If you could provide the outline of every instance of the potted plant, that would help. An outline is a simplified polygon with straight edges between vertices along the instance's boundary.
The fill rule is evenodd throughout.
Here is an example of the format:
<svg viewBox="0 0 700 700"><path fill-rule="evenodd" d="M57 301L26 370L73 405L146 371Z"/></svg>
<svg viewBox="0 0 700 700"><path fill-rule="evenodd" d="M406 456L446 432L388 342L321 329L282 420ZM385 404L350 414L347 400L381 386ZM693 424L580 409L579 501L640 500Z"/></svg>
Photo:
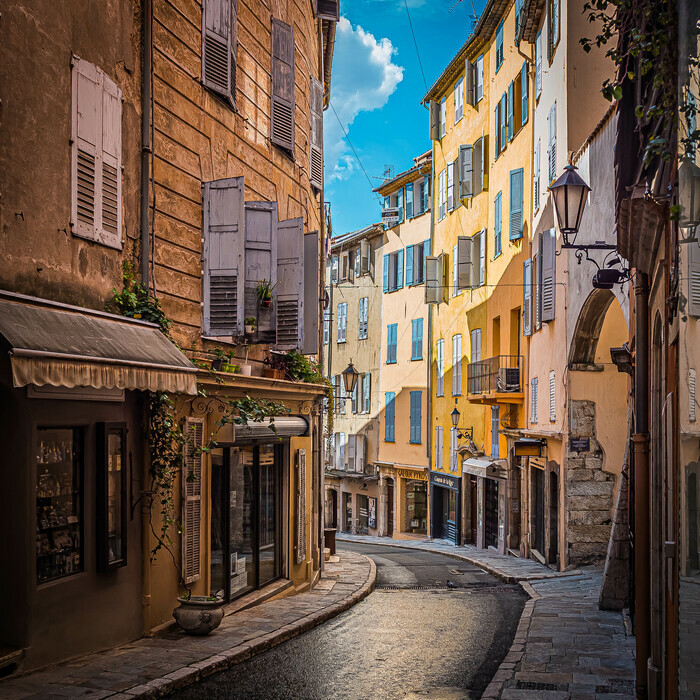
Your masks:
<svg viewBox="0 0 700 700"><path fill-rule="evenodd" d="M250 364L248 364L248 358L249 346L247 342L245 344L245 358L244 362L239 368L241 374L247 376L251 376L252 368Z"/></svg>
<svg viewBox="0 0 700 700"><path fill-rule="evenodd" d="M224 352L221 347L216 347L213 352L215 357L212 361L212 369L215 371L221 371L224 360L226 356Z"/></svg>
<svg viewBox="0 0 700 700"><path fill-rule="evenodd" d="M256 317L245 317L245 333L251 335L255 333L256 321Z"/></svg>
<svg viewBox="0 0 700 700"><path fill-rule="evenodd" d="M173 610L173 616L180 628L189 635L207 635L219 626L224 616L223 600L214 596L193 596L188 589L187 595L178 597L179 606Z"/></svg>
<svg viewBox="0 0 700 700"><path fill-rule="evenodd" d="M284 379L286 375L286 362L284 356L277 355L273 354L265 359L263 362L265 366L263 369L263 374L266 378L279 379Z"/></svg>
<svg viewBox="0 0 700 700"><path fill-rule="evenodd" d="M233 373L237 367L233 362L235 354L233 350L229 350L225 355L226 360L223 364L222 369L224 372Z"/></svg>
<svg viewBox="0 0 700 700"><path fill-rule="evenodd" d="M272 284L271 279L258 280L255 290L257 298L262 308L270 308L272 303L272 295L276 284Z"/></svg>

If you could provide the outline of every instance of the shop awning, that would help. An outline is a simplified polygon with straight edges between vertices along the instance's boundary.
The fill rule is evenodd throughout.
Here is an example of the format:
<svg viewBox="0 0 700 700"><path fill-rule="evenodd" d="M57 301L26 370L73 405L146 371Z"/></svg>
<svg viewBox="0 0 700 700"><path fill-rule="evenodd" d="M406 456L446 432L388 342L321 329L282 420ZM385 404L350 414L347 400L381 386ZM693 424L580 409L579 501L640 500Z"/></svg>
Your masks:
<svg viewBox="0 0 700 700"><path fill-rule="evenodd" d="M507 479L507 463L505 459L497 459L485 457L472 457L463 461L462 466L463 473L478 476L483 478L500 479Z"/></svg>
<svg viewBox="0 0 700 700"><path fill-rule="evenodd" d="M31 297L2 292L0 296L0 333L10 345L11 362L14 386L19 387L31 384L67 387L84 387L161 391L196 395L196 369L178 348L162 334L154 324L73 306L53 303Z"/></svg>
<svg viewBox="0 0 700 700"><path fill-rule="evenodd" d="M272 427L272 419L267 418L262 421L247 421L244 425L234 425L235 444L239 444L243 442L266 440L272 441L282 438L308 435L309 426L304 418L297 416L275 416L274 421L274 431ZM221 441L221 436L217 434L217 441Z"/></svg>

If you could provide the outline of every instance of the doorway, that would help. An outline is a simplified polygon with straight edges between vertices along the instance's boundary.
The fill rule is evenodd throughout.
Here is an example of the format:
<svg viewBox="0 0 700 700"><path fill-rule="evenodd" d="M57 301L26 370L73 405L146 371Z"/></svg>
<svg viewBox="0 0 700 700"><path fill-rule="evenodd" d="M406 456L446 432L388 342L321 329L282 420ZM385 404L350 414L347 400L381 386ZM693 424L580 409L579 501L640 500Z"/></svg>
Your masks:
<svg viewBox="0 0 700 700"><path fill-rule="evenodd" d="M498 547L498 483L492 479L484 479L485 509L484 528L485 544L486 548L491 546Z"/></svg>
<svg viewBox="0 0 700 700"><path fill-rule="evenodd" d="M475 476L470 476L470 541L472 545L477 546L477 540L478 518L477 505L477 497L478 493L477 488L477 481Z"/></svg>
<svg viewBox="0 0 700 700"><path fill-rule="evenodd" d="M392 479L387 479L387 537L393 537L394 527L394 483Z"/></svg>
<svg viewBox="0 0 700 700"><path fill-rule="evenodd" d="M344 520L343 525L343 530L347 532L352 532L352 493L343 492L342 496L343 506L343 516Z"/></svg>
<svg viewBox="0 0 700 700"><path fill-rule="evenodd" d="M210 588L212 593L228 601L270 583L282 575L281 521L283 445L263 444L254 446L217 448L212 451Z"/></svg>
<svg viewBox="0 0 700 700"><path fill-rule="evenodd" d="M688 574L694 574L700 567L700 543L699 538L700 534L698 524L697 476L693 473L688 476L688 487L687 491L688 507Z"/></svg>
<svg viewBox="0 0 700 700"><path fill-rule="evenodd" d="M333 529L337 529L338 525L338 499L337 492L334 488L329 491L329 520L328 527Z"/></svg>
<svg viewBox="0 0 700 700"><path fill-rule="evenodd" d="M532 497L531 511L532 548L543 557L545 550L545 529L544 506L544 488L545 484L544 471L538 468L531 466L531 499Z"/></svg>
<svg viewBox="0 0 700 700"><path fill-rule="evenodd" d="M549 550L548 563L558 564L558 534L559 530L558 526L559 496L558 477L555 472L550 472L549 505Z"/></svg>
<svg viewBox="0 0 700 700"><path fill-rule="evenodd" d="M369 526L369 501L368 496L362 494L358 494L358 521L357 534L369 534L368 524Z"/></svg>

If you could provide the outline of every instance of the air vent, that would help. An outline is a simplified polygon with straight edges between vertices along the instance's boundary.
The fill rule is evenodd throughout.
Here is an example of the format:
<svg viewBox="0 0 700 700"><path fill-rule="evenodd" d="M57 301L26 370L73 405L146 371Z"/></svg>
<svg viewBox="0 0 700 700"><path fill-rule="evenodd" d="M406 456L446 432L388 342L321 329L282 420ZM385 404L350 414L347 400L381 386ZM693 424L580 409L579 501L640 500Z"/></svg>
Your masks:
<svg viewBox="0 0 700 700"><path fill-rule="evenodd" d="M90 225L94 225L95 215L95 156L82 150L78 149L77 160L77 214L79 221Z"/></svg>
<svg viewBox="0 0 700 700"><path fill-rule="evenodd" d="M118 176L116 168L106 163L103 163L102 182L102 227L106 230L114 234L118 233Z"/></svg>

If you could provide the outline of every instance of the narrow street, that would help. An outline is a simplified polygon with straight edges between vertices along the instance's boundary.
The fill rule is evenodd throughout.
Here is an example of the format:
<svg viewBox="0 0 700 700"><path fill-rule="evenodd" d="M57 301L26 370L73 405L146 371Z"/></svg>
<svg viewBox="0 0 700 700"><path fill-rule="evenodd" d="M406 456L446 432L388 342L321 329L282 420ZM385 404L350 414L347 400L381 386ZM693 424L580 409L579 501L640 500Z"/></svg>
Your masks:
<svg viewBox="0 0 700 700"><path fill-rule="evenodd" d="M344 542L341 548L370 555L377 565L376 590L364 601L338 617L274 649L170 696L175 699L206 698L477 698L481 695L509 648L526 599L518 585L506 585L474 566L439 554Z"/></svg>

